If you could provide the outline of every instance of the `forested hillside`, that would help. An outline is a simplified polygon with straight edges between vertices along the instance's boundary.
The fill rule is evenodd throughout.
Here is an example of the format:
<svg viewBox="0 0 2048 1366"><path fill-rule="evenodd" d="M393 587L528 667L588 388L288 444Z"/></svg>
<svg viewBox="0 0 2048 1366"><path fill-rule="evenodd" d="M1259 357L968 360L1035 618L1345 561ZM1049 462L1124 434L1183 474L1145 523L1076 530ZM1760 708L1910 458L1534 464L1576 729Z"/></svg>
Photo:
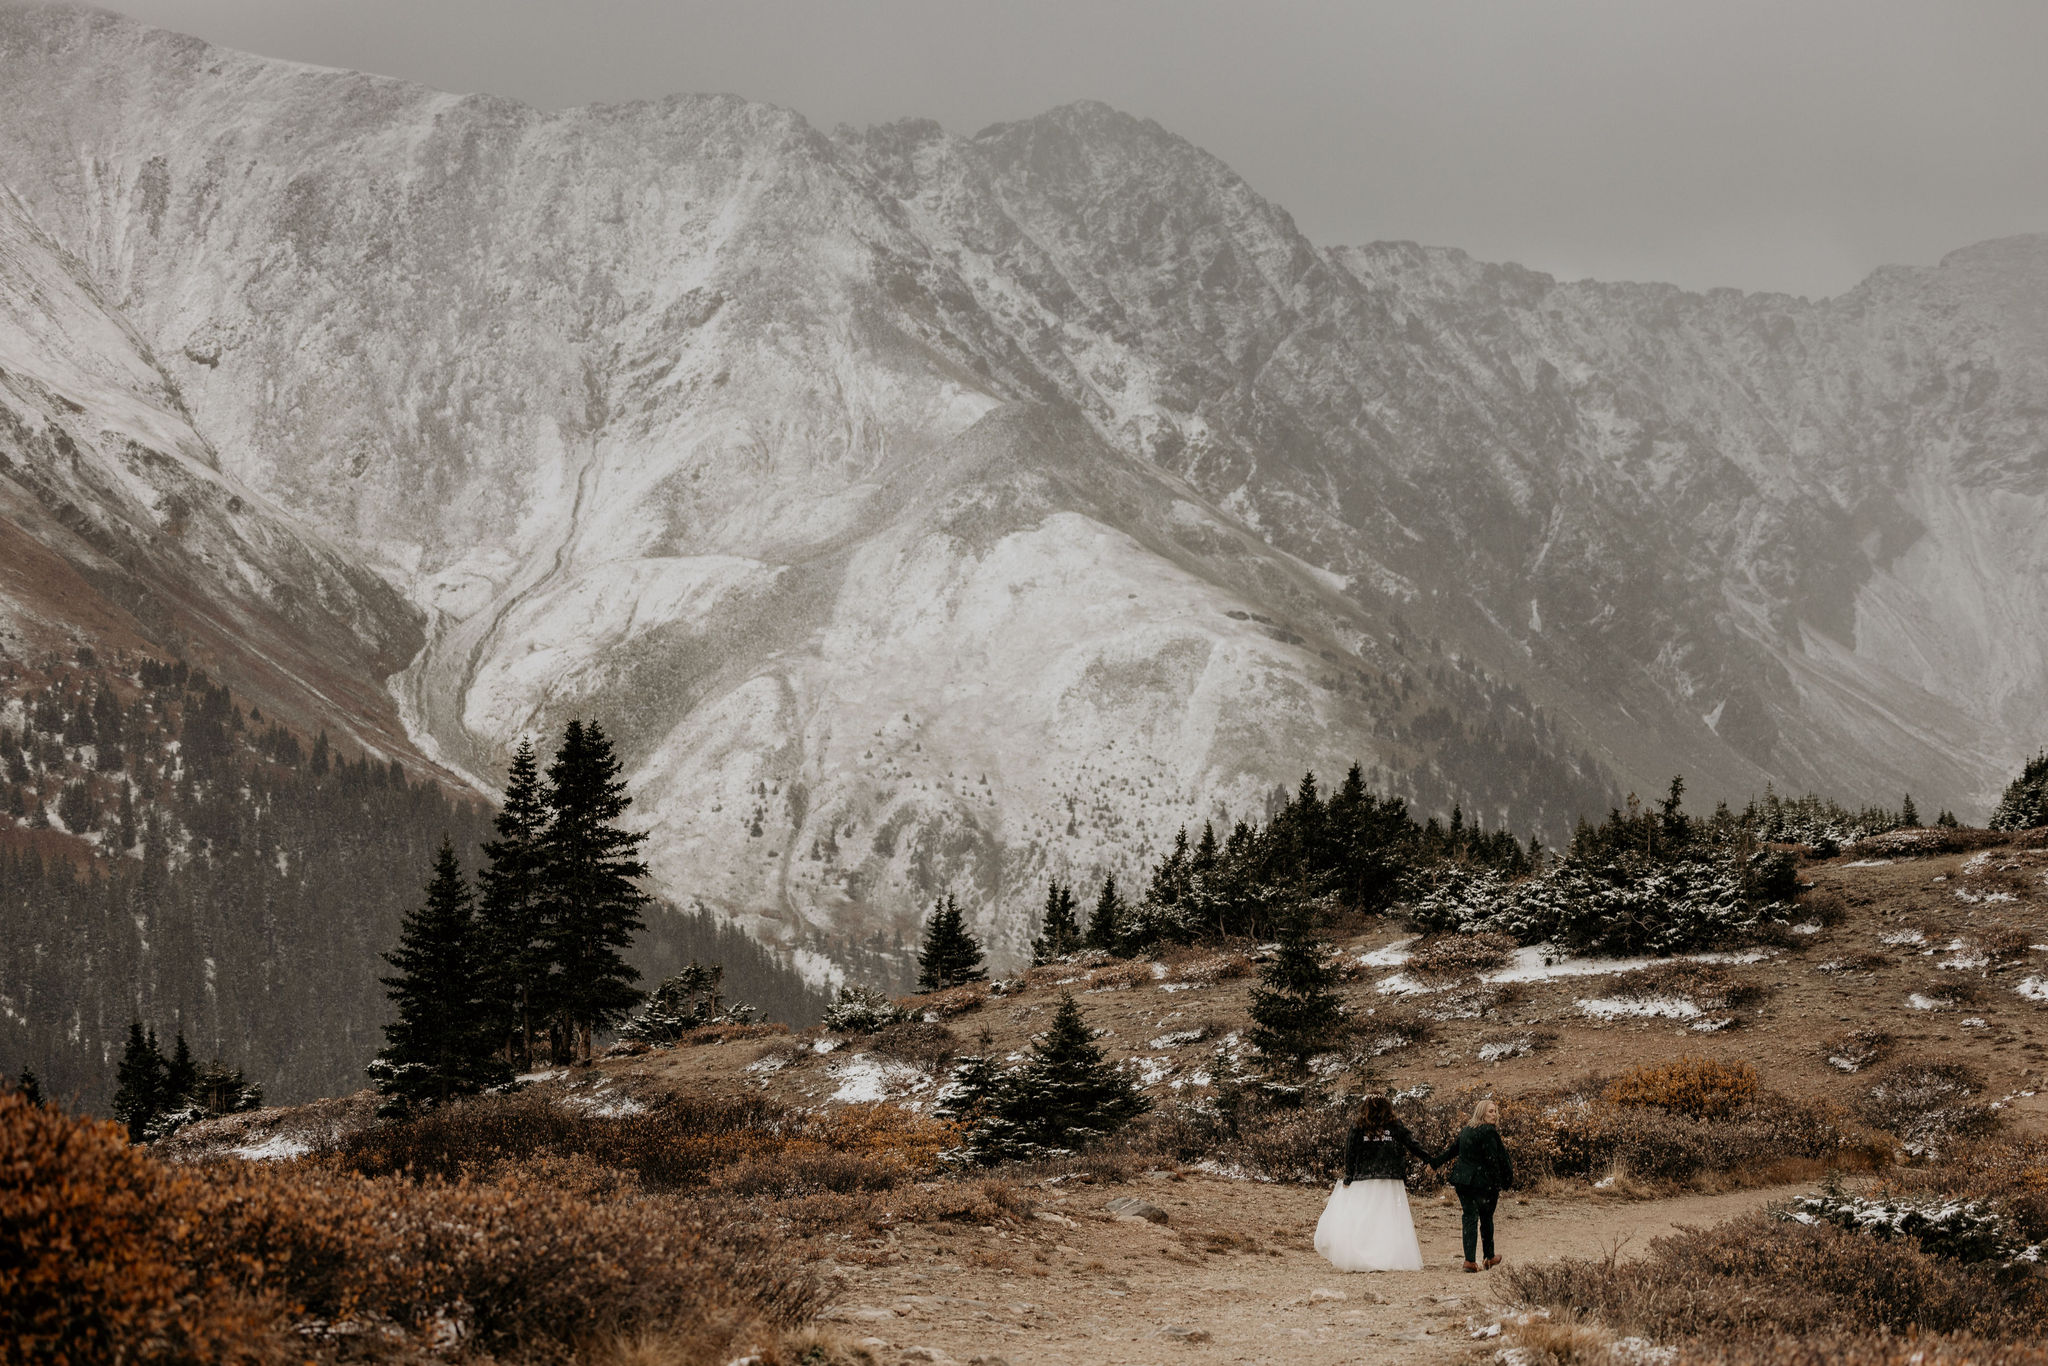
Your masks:
<svg viewBox="0 0 2048 1366"><path fill-rule="evenodd" d="M0 1064L33 1066L52 1093L103 1108L129 1022L140 1019L167 1040L181 1030L201 1059L217 1056L245 1069L271 1099L284 1102L357 1089L389 1008L378 980L403 912L420 899L434 851L445 832L471 868L489 828L489 808L410 777L395 763L337 751L322 733L307 740L238 702L228 689L185 665L79 651L71 658L0 662ZM651 977L694 955L726 961L732 989L776 1016L806 1023L819 1009L814 995L767 953L700 916L657 910L633 957Z"/></svg>

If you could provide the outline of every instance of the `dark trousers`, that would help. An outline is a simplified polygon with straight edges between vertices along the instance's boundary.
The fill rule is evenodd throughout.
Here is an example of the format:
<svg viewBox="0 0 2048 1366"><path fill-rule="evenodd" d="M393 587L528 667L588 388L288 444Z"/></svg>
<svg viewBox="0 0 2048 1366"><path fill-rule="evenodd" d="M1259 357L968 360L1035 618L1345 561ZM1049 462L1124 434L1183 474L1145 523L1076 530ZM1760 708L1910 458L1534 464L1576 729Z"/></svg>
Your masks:
<svg viewBox="0 0 2048 1366"><path fill-rule="evenodd" d="M1499 1194L1496 1188L1463 1185L1455 1187L1462 1207L1462 1226L1464 1261L1475 1262L1475 1245L1482 1242L1485 1256L1491 1259L1495 1254L1494 1216Z"/></svg>

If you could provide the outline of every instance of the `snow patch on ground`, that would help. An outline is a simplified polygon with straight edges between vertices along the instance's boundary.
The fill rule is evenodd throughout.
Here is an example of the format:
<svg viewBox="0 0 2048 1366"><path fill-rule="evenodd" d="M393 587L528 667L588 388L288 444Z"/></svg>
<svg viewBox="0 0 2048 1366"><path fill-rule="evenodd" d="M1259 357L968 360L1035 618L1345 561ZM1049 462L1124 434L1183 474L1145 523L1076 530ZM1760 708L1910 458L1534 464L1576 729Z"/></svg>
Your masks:
<svg viewBox="0 0 2048 1366"><path fill-rule="evenodd" d="M1147 1046L1156 1049L1166 1049L1175 1048L1200 1041L1204 1032L1199 1029L1189 1029L1166 1033L1152 1039Z"/></svg>
<svg viewBox="0 0 2048 1366"><path fill-rule="evenodd" d="M1677 997L1632 998L1581 998L1577 1003L1581 1011L1589 1017L1604 1020L1633 1017L1649 1018L1694 1019L1702 1014L1701 1008L1688 999Z"/></svg>
<svg viewBox="0 0 2048 1366"><path fill-rule="evenodd" d="M301 1139L286 1133L276 1133L261 1141L229 1149L229 1155L245 1160L256 1161L286 1160L306 1155L312 1151L311 1145Z"/></svg>
<svg viewBox="0 0 2048 1366"><path fill-rule="evenodd" d="M1358 965L1369 967L1391 967L1404 965L1411 956L1409 947L1418 941L1421 936L1412 936L1393 942L1376 950L1359 956Z"/></svg>
<svg viewBox="0 0 2048 1366"><path fill-rule="evenodd" d="M933 1080L920 1069L908 1064L875 1058L865 1054L856 1054L833 1072L840 1085L829 1099L839 1103L874 1103L929 1088Z"/></svg>
<svg viewBox="0 0 2048 1366"><path fill-rule="evenodd" d="M2017 983L2014 989L2017 994L2027 999L2042 1002L2048 1002L2048 979L2040 976L2031 976Z"/></svg>
<svg viewBox="0 0 2048 1366"><path fill-rule="evenodd" d="M1925 933L1917 929L1907 929L1878 935L1879 942L1891 946L1916 946L1926 943Z"/></svg>
<svg viewBox="0 0 2048 1366"><path fill-rule="evenodd" d="M1770 955L1764 950L1751 950L1738 953L1720 952L1676 956L1669 958L1640 957L1630 958L1573 958L1550 944L1516 949L1509 966L1481 975L1482 980L1493 983L1530 982L1582 976L1616 974L1637 971L1662 963L1686 962L1732 964L1751 964L1762 961Z"/></svg>
<svg viewBox="0 0 2048 1366"><path fill-rule="evenodd" d="M1139 1085L1148 1087L1158 1085L1169 1077L1174 1069L1170 1058L1158 1057L1136 1057L1128 1060L1130 1065L1137 1071Z"/></svg>

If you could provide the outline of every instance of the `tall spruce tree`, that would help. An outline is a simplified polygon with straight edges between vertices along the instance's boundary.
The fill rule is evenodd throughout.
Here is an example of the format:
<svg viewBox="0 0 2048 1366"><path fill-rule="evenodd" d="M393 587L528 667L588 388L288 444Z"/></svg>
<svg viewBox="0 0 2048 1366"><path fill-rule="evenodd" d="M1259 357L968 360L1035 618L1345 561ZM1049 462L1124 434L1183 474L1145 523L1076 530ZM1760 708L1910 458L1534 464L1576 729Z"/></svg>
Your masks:
<svg viewBox="0 0 2048 1366"><path fill-rule="evenodd" d="M938 991L987 978L982 947L965 925L963 916L952 894L948 893L935 903L919 954L919 991Z"/></svg>
<svg viewBox="0 0 2048 1366"><path fill-rule="evenodd" d="M1920 823L1916 806L1909 791L1904 794L1900 815L1901 826L1917 828Z"/></svg>
<svg viewBox="0 0 2048 1366"><path fill-rule="evenodd" d="M491 946L473 911L473 899L450 841L443 837L423 904L404 918L398 946L385 957L399 975L383 978L397 1015L385 1028L386 1044L368 1070L394 1113L476 1092L510 1079L510 1068L501 1055L502 1020L492 1001Z"/></svg>
<svg viewBox="0 0 2048 1366"><path fill-rule="evenodd" d="M992 1114L970 1135L969 1147L985 1161L1034 1156L1077 1150L1113 1133L1150 1107L1147 1100L1118 1069L1108 1063L1072 996L1064 995L1049 1028L1034 1041L1029 1058L995 1088Z"/></svg>
<svg viewBox="0 0 2048 1366"><path fill-rule="evenodd" d="M548 805L532 744L523 737L512 755L503 802L493 821L496 838L483 844L484 864L479 875L479 914L490 950L492 1002L499 1012L505 1058L523 1072L533 1066L534 1039L555 1009L551 938L546 920L548 901L546 850Z"/></svg>
<svg viewBox="0 0 2048 1366"><path fill-rule="evenodd" d="M153 1029L146 1033L140 1021L133 1021L130 1027L124 1052L117 1071L117 1087L112 1106L114 1117L128 1128L132 1142L140 1142L149 1126L164 1109L167 1065L156 1043Z"/></svg>
<svg viewBox="0 0 2048 1366"><path fill-rule="evenodd" d="M644 995L634 984L640 975L622 956L644 924L640 914L651 898L635 884L648 873L638 854L646 834L628 831L619 824L630 803L611 744L598 725L571 720L547 774L550 819L544 844L548 896L547 929L555 970L556 1013L567 1040L569 1057L589 1062L596 1031L624 1019Z"/></svg>
<svg viewBox="0 0 2048 1366"><path fill-rule="evenodd" d="M194 1092L198 1077L198 1069L181 1028L175 1036L173 1052L166 1069L163 1102L166 1109L185 1102Z"/></svg>
<svg viewBox="0 0 2048 1366"><path fill-rule="evenodd" d="M1124 923L1127 917L1127 907L1118 890L1114 874L1106 875L1096 901L1084 941L1087 947L1113 952L1120 946Z"/></svg>
<svg viewBox="0 0 2048 1366"><path fill-rule="evenodd" d="M1049 881L1040 934L1033 942L1033 964L1039 965L1075 952L1081 945L1082 935L1076 916L1077 903L1070 887L1055 878Z"/></svg>
<svg viewBox="0 0 2048 1366"><path fill-rule="evenodd" d="M1263 1056L1268 1073L1276 1080L1295 1086L1306 1082L1310 1057L1333 1049L1342 1018L1335 973L1328 960L1327 946L1315 933L1313 913L1307 905L1297 902L1281 914L1278 951L1261 969L1259 982L1251 992L1249 1012L1253 1023L1245 1038Z"/></svg>

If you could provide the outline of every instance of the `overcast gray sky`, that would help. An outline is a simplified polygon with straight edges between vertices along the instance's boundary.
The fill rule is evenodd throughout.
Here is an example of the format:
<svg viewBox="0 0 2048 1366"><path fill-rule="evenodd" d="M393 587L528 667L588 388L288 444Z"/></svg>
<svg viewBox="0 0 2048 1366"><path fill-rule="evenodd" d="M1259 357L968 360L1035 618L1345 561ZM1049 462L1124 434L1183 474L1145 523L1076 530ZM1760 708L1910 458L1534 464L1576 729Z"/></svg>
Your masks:
<svg viewBox="0 0 2048 1366"><path fill-rule="evenodd" d="M731 92L792 107L822 126L927 115L963 133L1086 97L1154 118L1225 159L1323 244L1399 237L1455 246L1560 274L1833 294L1884 262L1928 263L1974 240L2048 228L2048 3L1863 0L1704 0L1683 4L1597 0L1508 3L1216 3L1211 0L746 0L116 0L110 7L232 47L556 106L685 92Z"/></svg>

